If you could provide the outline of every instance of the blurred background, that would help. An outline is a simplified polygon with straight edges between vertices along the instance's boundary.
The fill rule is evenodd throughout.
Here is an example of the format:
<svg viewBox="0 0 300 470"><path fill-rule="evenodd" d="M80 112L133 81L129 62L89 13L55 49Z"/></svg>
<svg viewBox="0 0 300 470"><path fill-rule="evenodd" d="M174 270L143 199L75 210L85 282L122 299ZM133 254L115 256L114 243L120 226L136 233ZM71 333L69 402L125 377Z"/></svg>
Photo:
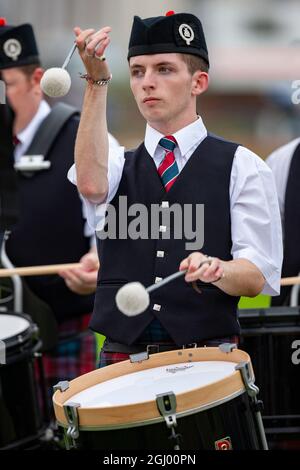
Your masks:
<svg viewBox="0 0 300 470"><path fill-rule="evenodd" d="M33 23L44 67L61 66L73 42L73 29L75 25L98 28L107 25L112 26L111 43L107 56L111 66L113 80L109 87L109 129L126 148L132 148L143 139L144 123L137 110L129 88L129 79L126 55L133 15L144 17L160 15L171 9L177 12L189 11L199 16L205 31L211 64L211 78L209 91L199 99L198 110L210 131L239 142L249 147L264 158L274 149L300 134L300 105L293 104L292 97L297 91L294 87L300 79L300 34L299 30L300 10L299 0L253 0L249 3L242 0L175 0L171 1L155 0L148 1L131 0L0 0L0 16L5 16L9 24ZM72 59L68 69L72 78L72 89L64 100L81 108L85 83L77 77L83 70L78 56Z"/></svg>

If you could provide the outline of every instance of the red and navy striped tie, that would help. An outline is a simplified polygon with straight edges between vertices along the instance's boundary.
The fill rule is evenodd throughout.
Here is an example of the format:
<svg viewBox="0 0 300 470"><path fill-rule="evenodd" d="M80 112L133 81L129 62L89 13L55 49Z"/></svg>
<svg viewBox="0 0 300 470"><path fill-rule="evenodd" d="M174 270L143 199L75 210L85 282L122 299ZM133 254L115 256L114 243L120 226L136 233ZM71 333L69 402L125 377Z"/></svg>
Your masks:
<svg viewBox="0 0 300 470"><path fill-rule="evenodd" d="M175 159L174 150L177 145L176 139L172 135L168 135L160 139L159 144L161 146L165 149L165 156L163 160L160 164L158 168L158 172L161 178L164 185L166 191L168 191L174 183L179 173L178 166Z"/></svg>

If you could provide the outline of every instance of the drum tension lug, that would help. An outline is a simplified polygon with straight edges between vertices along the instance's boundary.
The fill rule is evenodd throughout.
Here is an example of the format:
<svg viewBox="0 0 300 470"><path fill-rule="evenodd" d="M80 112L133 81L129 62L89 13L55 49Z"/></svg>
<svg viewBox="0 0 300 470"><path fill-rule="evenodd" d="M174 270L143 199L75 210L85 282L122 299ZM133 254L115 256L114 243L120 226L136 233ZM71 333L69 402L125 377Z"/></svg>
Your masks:
<svg viewBox="0 0 300 470"><path fill-rule="evenodd" d="M219 349L223 352L225 353L229 353L231 352L235 349L237 349L237 344L233 343L223 343L219 345Z"/></svg>
<svg viewBox="0 0 300 470"><path fill-rule="evenodd" d="M175 439L176 443L173 450L180 450L180 445L179 447L180 439L181 435L176 433L174 428L177 426L176 411L177 404L176 401L176 395L172 392L168 392L156 395L156 401L158 409L161 414L165 420L167 426L171 431L170 439Z"/></svg>
<svg viewBox="0 0 300 470"><path fill-rule="evenodd" d="M167 426L167 427L172 428L173 426L177 426L176 413L176 406L177 408L176 398L175 394L172 392L167 392L165 393L156 395L156 401L158 409L160 413L164 418L166 422Z"/></svg>
<svg viewBox="0 0 300 470"><path fill-rule="evenodd" d="M80 406L80 404L71 402L67 405L64 405L63 407L65 415L67 419L69 425L66 432L66 447L68 451L71 448L76 446L75 440L79 437L79 419L77 410Z"/></svg>
<svg viewBox="0 0 300 470"><path fill-rule="evenodd" d="M58 389L61 393L62 392L66 391L69 387L69 381L61 381L59 382L53 386L53 390L55 393Z"/></svg>
<svg viewBox="0 0 300 470"><path fill-rule="evenodd" d="M240 363L236 365L235 369L240 371L246 390L249 396L253 398L256 397L259 392L259 388L254 384L254 377L251 370L250 363L246 362L240 362Z"/></svg>

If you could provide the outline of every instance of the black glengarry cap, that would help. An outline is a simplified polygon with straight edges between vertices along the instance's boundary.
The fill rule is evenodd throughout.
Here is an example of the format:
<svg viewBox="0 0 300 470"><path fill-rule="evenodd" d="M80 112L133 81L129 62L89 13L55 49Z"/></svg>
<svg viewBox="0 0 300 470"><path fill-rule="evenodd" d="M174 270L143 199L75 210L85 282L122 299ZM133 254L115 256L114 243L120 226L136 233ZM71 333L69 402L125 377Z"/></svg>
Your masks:
<svg viewBox="0 0 300 470"><path fill-rule="evenodd" d="M32 26L29 24L23 24L19 26L13 26L7 25L5 21L0 21L0 70L34 64L39 64L39 55L37 46Z"/></svg>
<svg viewBox="0 0 300 470"><path fill-rule="evenodd" d="M128 59L135 56L142 55L164 53L184 53L198 56L205 60L209 66L208 52L205 38L201 22L195 15L188 13L179 13L177 14L168 14L165 16L154 17L143 19L135 15L134 19L129 42Z"/></svg>

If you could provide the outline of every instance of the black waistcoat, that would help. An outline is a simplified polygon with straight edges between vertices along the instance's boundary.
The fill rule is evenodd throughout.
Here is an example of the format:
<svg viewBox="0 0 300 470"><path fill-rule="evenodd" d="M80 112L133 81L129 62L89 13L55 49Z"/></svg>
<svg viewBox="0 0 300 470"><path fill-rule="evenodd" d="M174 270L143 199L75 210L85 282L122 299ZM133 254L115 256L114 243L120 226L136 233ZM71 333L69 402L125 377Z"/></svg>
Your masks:
<svg viewBox="0 0 300 470"><path fill-rule="evenodd" d="M287 183L284 206L284 222L283 226L284 238L284 254L282 270L282 277L297 276L300 271L300 190L300 143L294 153L291 161ZM290 293L292 287L282 287L280 295L272 299L272 305L282 305L288 302Z"/></svg>
<svg viewBox="0 0 300 470"><path fill-rule="evenodd" d="M19 266L54 264L77 262L89 249L89 239L84 236L84 225L85 221L82 215L82 204L75 186L67 180L67 173L74 161L74 145L79 122L79 117L73 117L65 124L45 158L51 161L50 169L40 171L29 178L21 174L19 176L20 212L18 223L13 229L6 246L8 256L14 265ZM63 279L56 275L49 276L34 276L26 278L27 283L36 295L50 305L59 321L92 311L94 296L81 296L73 293L66 287Z"/></svg>
<svg viewBox="0 0 300 470"><path fill-rule="evenodd" d="M181 260L191 253L185 249L187 240L183 237L179 239L174 239L174 227L171 219L169 239L106 239L100 241L100 269L93 315L90 326L116 341L132 345L156 316L178 346L199 340L220 337L240 333L236 313L238 298L227 295L212 284L198 283L203 294L196 292L190 283L186 283L182 277L155 291L150 295L151 301L149 308L143 313L134 317L128 317L119 312L115 303L116 292L125 282L138 281L147 286L154 283L157 276L163 278L178 270ZM139 202L150 208L151 204L161 204L168 200L170 208L173 203L190 204L195 212L195 204L204 204L204 244L201 252L230 261L232 244L231 231L229 188L233 158L237 145L209 135L198 147L184 167L171 189L166 193L156 169L155 163L142 144L136 151L127 153L121 181L116 195L112 202L118 214L118 197L127 195L129 205Z"/></svg>

